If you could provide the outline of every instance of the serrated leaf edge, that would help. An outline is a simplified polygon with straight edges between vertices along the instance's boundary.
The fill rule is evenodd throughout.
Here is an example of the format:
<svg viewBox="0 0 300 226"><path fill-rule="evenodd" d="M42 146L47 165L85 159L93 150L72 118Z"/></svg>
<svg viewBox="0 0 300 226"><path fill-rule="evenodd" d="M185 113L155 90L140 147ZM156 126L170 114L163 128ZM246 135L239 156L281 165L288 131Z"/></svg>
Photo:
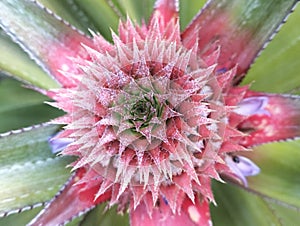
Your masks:
<svg viewBox="0 0 300 226"><path fill-rule="evenodd" d="M0 139L8 136L13 135L19 134L25 132L32 131L30 130L37 129L43 127L49 126L52 125L48 122L44 123L43 123L27 127L26 127L19 129L8 131L9 132L0 133Z"/></svg>

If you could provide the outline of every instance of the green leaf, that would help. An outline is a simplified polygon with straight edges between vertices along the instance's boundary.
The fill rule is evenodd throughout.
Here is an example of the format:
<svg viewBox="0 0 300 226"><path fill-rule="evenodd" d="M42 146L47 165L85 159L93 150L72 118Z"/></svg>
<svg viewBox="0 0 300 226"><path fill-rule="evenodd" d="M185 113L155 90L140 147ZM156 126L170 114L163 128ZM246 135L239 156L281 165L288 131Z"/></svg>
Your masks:
<svg viewBox="0 0 300 226"><path fill-rule="evenodd" d="M117 214L117 207L115 206L110 209L107 210L107 203L102 203L104 204L99 205L88 213L81 223L80 226L87 226L94 225L103 226L116 225L120 225L124 226L129 225L129 217L127 213L124 215Z"/></svg>
<svg viewBox="0 0 300 226"><path fill-rule="evenodd" d="M0 70L6 73L15 77L16 78L25 82L45 89L58 87L58 84L52 79L37 65L28 56L17 44L13 43L7 35L0 29Z"/></svg>
<svg viewBox="0 0 300 226"><path fill-rule="evenodd" d="M254 177L248 177L249 189L256 193L270 198L276 201L292 208L295 208L300 211L300 158L299 152L300 146L300 141L293 141L295 142L283 143L274 143L261 146L255 149L254 152L248 153L248 157L258 165L261 169L260 174Z"/></svg>
<svg viewBox="0 0 300 226"><path fill-rule="evenodd" d="M292 92L299 91L300 85L300 78L299 74L300 68L300 59L299 55L300 51L300 29L298 29L300 18L300 5L298 5L294 13L291 14L286 24L282 28L269 45L262 53L249 71L243 82L244 84L254 82L250 88L254 90L272 92Z"/></svg>
<svg viewBox="0 0 300 226"><path fill-rule="evenodd" d="M273 213L273 214L277 216L278 220L280 221L280 225L288 226L293 225L296 223L294 222L299 222L300 220L299 210L287 207L287 206L280 205L275 203L271 201L265 200L268 206Z"/></svg>
<svg viewBox="0 0 300 226"><path fill-rule="evenodd" d="M185 0L181 0L179 5L180 9L179 14L180 12L180 24L181 30L184 30L186 26L190 23L193 18L199 11L199 9L201 9L206 1L204 0L191 0L187 1Z"/></svg>
<svg viewBox="0 0 300 226"><path fill-rule="evenodd" d="M81 226L81 221L83 220L84 216L84 215L81 216L74 219L70 222L65 225L67 226Z"/></svg>
<svg viewBox="0 0 300 226"><path fill-rule="evenodd" d="M39 211L41 211L42 207L38 207L31 210L29 210L16 214L10 215L6 217L0 218L0 225L7 226L23 226L27 223L38 214Z"/></svg>
<svg viewBox="0 0 300 226"><path fill-rule="evenodd" d="M214 183L214 192L216 201L218 206L211 206L212 218L214 226L224 226L222 225L239 226L241 225L246 226L251 226L255 225L264 226L268 226L272 225L277 226L286 226L293 225L300 220L299 213L297 215L295 210L281 207L267 201L258 196L247 192L230 184L226 184ZM282 209L282 208L287 215L278 212ZM284 224L284 223L292 222L292 224ZM285 218L283 223L282 216ZM288 217L293 217L289 220Z"/></svg>
<svg viewBox="0 0 300 226"><path fill-rule="evenodd" d="M109 3L111 1L103 0L87 0L83 1L79 0L73 0L73 3L77 5L80 9L84 11L88 17L92 22L96 28L107 40L111 40L111 35L110 28L116 31L117 29L118 24L119 20L119 17L112 7L111 7Z"/></svg>
<svg viewBox="0 0 300 226"><path fill-rule="evenodd" d="M69 157L57 157L51 153L48 140L53 134L57 130L57 126L51 125L40 125L6 133L0 135L0 179L1 183L0 192L0 215L5 215L11 211L29 207L46 201L52 198L69 177L71 171L65 167L73 159Z"/></svg>
<svg viewBox="0 0 300 226"><path fill-rule="evenodd" d="M139 23L143 21L147 22L147 21L151 14L153 10L154 2L156 1L152 0L145 1L133 0L119 0L119 4L121 5L124 10L122 11L125 11L133 21L135 21Z"/></svg>
<svg viewBox="0 0 300 226"><path fill-rule="evenodd" d="M74 26L78 29L88 34L88 29L90 29L95 30L95 26L90 19L86 14L77 4L74 0L67 0L69 1L63 0L50 0L52 1L44 0L38 0L41 4L63 19Z"/></svg>
<svg viewBox="0 0 300 226"><path fill-rule="evenodd" d="M155 0L148 0L144 1L136 0L112 0L114 1L110 1L122 12L125 12L131 19L139 23L143 21L147 22L149 18L152 13L154 6ZM190 0L188 1L184 0L180 0L179 2L180 14L180 19L181 29L184 29L189 22L190 22L193 17L205 3L205 0Z"/></svg>
<svg viewBox="0 0 300 226"><path fill-rule="evenodd" d="M44 101L48 101L49 99L42 95L32 90L21 87L21 83L9 78L3 78L0 82L0 132L4 132L9 130L16 129L23 127L48 121L63 114L63 112L56 109L44 103Z"/></svg>
<svg viewBox="0 0 300 226"><path fill-rule="evenodd" d="M104 1L94 0L83 1L73 0L64 1L58 0L54 0L50 1L46 0L37 0L40 2L47 8L54 12L54 13L70 23L74 26L89 35L89 29L95 31L99 31L102 35L108 39L111 37L109 28L116 29L118 22L118 17L119 17L117 13L120 9L117 8L117 6L111 7L112 2L103 0Z"/></svg>

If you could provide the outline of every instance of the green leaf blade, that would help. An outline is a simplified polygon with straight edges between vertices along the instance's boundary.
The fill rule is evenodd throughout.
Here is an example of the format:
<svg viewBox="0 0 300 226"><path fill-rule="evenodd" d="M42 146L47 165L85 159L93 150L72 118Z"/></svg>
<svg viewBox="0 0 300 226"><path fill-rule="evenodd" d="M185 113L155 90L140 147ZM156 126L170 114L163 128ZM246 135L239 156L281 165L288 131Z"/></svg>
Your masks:
<svg viewBox="0 0 300 226"><path fill-rule="evenodd" d="M300 30L298 26L300 18L300 4L295 8L295 12L290 15L287 22L258 58L249 71L242 84L246 84L253 82L250 88L258 91L282 93L283 92L290 92L299 93L300 81L300 76L297 76L300 69L300 60L299 56L300 48Z"/></svg>
<svg viewBox="0 0 300 226"><path fill-rule="evenodd" d="M300 212L300 179L299 175L300 163L300 156L299 154L300 144L299 140L294 142L284 143L275 143L269 144L256 148L254 152L248 154L248 157L252 159L261 169L261 173L254 177L249 177L249 189L260 195L268 197L278 203L298 209Z"/></svg>
<svg viewBox="0 0 300 226"><path fill-rule="evenodd" d="M300 218L299 213L293 209L291 209L280 206L253 194L247 192L230 184L226 184L214 183L215 198L218 206L211 206L212 217L214 226L221 226L225 225L236 226L241 226L239 225L248 226L258 225L261 226L268 226L272 225L277 226L286 226L295 225L299 222ZM279 213L279 210L283 210L285 213ZM293 224L284 224L291 222ZM292 217L289 219L286 217Z"/></svg>
<svg viewBox="0 0 300 226"><path fill-rule="evenodd" d="M5 73L25 82L44 89L55 88L59 87L58 83L48 76L39 66L35 64L35 62L30 59L26 53L24 53L22 49L10 40L8 36L0 29L0 71L3 71Z"/></svg>
<svg viewBox="0 0 300 226"><path fill-rule="evenodd" d="M45 124L5 133L0 136L0 160L1 164L0 169L0 179L1 183L0 192L0 215L5 215L11 211L33 206L38 203L42 203L52 198L54 195L65 182L70 175L69 170L64 167L71 162L72 158L70 157L57 157L51 153L50 148L48 144L48 140L53 134L57 130L57 126Z"/></svg>
<svg viewBox="0 0 300 226"><path fill-rule="evenodd" d="M30 89L23 88L21 83L9 78L2 78L0 81L0 133L8 131L13 129L17 129L35 124L43 123L60 116L64 113L44 103L45 101L49 101L49 99L42 95Z"/></svg>

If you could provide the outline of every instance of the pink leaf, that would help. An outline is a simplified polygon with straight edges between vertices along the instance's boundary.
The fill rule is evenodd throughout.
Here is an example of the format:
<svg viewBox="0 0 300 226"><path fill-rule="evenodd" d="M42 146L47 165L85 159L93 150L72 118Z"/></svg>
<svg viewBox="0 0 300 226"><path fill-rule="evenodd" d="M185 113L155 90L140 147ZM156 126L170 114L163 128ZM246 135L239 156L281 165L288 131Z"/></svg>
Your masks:
<svg viewBox="0 0 300 226"><path fill-rule="evenodd" d="M243 146L247 147L261 144L271 142L296 138L300 136L300 98L297 96L293 96L274 94L267 94L250 91L246 94L246 98L239 104L241 110L239 114L244 114L248 117L239 125L239 129L249 134L249 136L245 137L241 143Z"/></svg>

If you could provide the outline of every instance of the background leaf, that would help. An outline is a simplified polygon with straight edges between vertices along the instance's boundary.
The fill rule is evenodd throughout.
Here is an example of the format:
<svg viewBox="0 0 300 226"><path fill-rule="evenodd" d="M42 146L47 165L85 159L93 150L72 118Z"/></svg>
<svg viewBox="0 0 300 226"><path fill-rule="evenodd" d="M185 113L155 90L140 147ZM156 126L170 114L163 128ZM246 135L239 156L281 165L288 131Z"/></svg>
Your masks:
<svg viewBox="0 0 300 226"><path fill-rule="evenodd" d="M95 26L88 16L85 12L86 11L82 10L74 0L67 0L69 1L63 0L50 0L52 1L44 0L38 0L41 4L66 21L87 34L89 33L88 29L90 29L95 30Z"/></svg>
<svg viewBox="0 0 300 226"><path fill-rule="evenodd" d="M290 15L287 21L276 36L258 58L243 81L244 84L248 83L252 83L251 89L267 92L274 92L299 93L300 83L300 78L299 74L300 68L300 59L299 55L300 51L300 31L299 27L300 15L300 6L298 5L294 12Z"/></svg>
<svg viewBox="0 0 300 226"><path fill-rule="evenodd" d="M300 163L300 156L299 152L300 148L300 141L293 141L295 142L281 143L276 143L264 145L255 149L254 152L248 154L248 157L252 159L261 169L261 173L255 177L251 177L248 179L249 183L249 189L269 197L277 201L278 203L282 203L286 206L290 206L292 208L296 208L300 213L300 179L299 175Z"/></svg>
<svg viewBox="0 0 300 226"><path fill-rule="evenodd" d="M5 73L25 82L26 83L32 84L42 88L47 88L51 87L53 88L58 87L58 84L43 71L35 62L31 60L28 56L17 44L13 43L11 39L0 29L0 72L5 72Z"/></svg>
<svg viewBox="0 0 300 226"><path fill-rule="evenodd" d="M180 6L180 23L181 31L183 31L202 7L206 1L204 0L191 0L187 1L185 0L181 0L180 3L179 8Z"/></svg>
<svg viewBox="0 0 300 226"><path fill-rule="evenodd" d="M265 200L270 210L271 211L272 211L274 215L276 215L279 221L280 221L280 225L284 225L288 226L293 225L296 223L300 221L299 210L294 209L289 207L277 204L271 201Z"/></svg>
<svg viewBox="0 0 300 226"><path fill-rule="evenodd" d="M38 207L31 210L29 210L16 214L10 215L6 217L2 218L0 218L0 225L7 226L25 226L26 222L27 223L39 213L42 209L42 207Z"/></svg>
<svg viewBox="0 0 300 226"><path fill-rule="evenodd" d="M95 208L96 209L91 210L82 221L80 225L81 226L87 226L94 225L103 226L120 225L125 226L129 225L129 217L127 213L126 212L123 216L119 214L117 214L117 207L115 206L110 209L107 209L107 203L103 203Z"/></svg>
<svg viewBox="0 0 300 226"><path fill-rule="evenodd" d="M63 112L56 109L44 103L44 101L49 101L48 98L40 94L35 91L22 87L21 83L10 78L5 77L0 80L0 133L8 131L13 129L17 129L39 123L46 122L63 114Z"/></svg>
<svg viewBox="0 0 300 226"><path fill-rule="evenodd" d="M235 226L251 226L255 225L264 226L268 226L272 225L277 226L286 226L295 225L300 221L299 213L293 209L289 209L270 202L261 198L262 197L257 196L234 186L230 184L221 184L217 182L213 186L214 188L216 201L218 206L216 207L212 205L211 209L214 226L222 226L226 225Z"/></svg>
<svg viewBox="0 0 300 226"><path fill-rule="evenodd" d="M62 185L67 180L70 175L70 169L66 169L66 165L69 164L72 159L71 157L57 157L51 153L48 140L56 131L58 127L53 125L41 125L33 127L10 132L0 135L0 179L1 183L0 192L0 215L5 215L13 210L18 210L28 206L34 206L38 203L42 203L53 197Z"/></svg>

